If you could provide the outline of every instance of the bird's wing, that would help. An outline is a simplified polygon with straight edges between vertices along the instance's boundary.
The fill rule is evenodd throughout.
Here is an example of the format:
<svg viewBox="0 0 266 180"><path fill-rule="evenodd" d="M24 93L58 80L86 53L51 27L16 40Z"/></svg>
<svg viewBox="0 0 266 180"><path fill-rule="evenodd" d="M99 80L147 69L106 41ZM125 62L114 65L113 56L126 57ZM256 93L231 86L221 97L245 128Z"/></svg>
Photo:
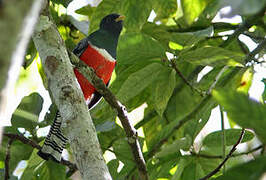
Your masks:
<svg viewBox="0 0 266 180"><path fill-rule="evenodd" d="M89 38L85 38L81 40L76 46L73 51L73 52L76 56L80 57L83 52L85 51L89 44L88 39Z"/></svg>

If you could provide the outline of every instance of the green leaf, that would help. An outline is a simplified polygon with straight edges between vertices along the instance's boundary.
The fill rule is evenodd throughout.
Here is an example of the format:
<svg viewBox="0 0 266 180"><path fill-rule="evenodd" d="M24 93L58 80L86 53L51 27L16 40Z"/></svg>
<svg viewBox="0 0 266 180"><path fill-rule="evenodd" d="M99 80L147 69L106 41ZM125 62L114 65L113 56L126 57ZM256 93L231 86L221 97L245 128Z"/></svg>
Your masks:
<svg viewBox="0 0 266 180"><path fill-rule="evenodd" d="M180 56L180 60L183 60L194 64L201 65L221 66L222 65L235 65L237 62L242 63L244 59L244 54L235 52L218 47L202 47L195 50L193 50L181 52Z"/></svg>
<svg viewBox="0 0 266 180"><path fill-rule="evenodd" d="M169 17L173 17L175 14L177 10L177 1L175 0L155 0L157 1L153 1L153 7L155 11L156 15L155 21L162 20L160 21L164 20L167 21Z"/></svg>
<svg viewBox="0 0 266 180"><path fill-rule="evenodd" d="M122 8L122 12L126 17L124 21L124 25L128 32L129 31L138 31L147 20L149 16L152 9L153 0L144 0L146 1L140 0L131 0L129 1L123 1L121 6Z"/></svg>
<svg viewBox="0 0 266 180"><path fill-rule="evenodd" d="M134 160L130 147L125 138L122 138L118 139L118 140L114 142L113 147L116 157L126 165L129 166L134 166L135 164Z"/></svg>
<svg viewBox="0 0 266 180"><path fill-rule="evenodd" d="M38 149L34 149L29 160L27 164L27 166L23 173L21 177L21 180L37 179L44 180L53 180L57 179L64 180L66 176L66 167L63 165L54 162L49 160L50 161L45 161L38 156L37 153Z"/></svg>
<svg viewBox="0 0 266 180"><path fill-rule="evenodd" d="M228 117L244 128L249 128L254 129L254 130L260 139L264 142L266 142L266 115L265 117L266 111L266 105L260 103L248 98L245 94L226 90L228 91L213 91L212 94L219 104L223 106L225 111L227 112Z"/></svg>
<svg viewBox="0 0 266 180"><path fill-rule="evenodd" d="M214 179L218 180L244 180L242 179L251 180L255 180L264 179L262 175L266 173L266 157L264 156L260 156L262 157L259 157L254 160L250 161L246 163L241 164L234 167L225 172L225 174L217 178Z"/></svg>
<svg viewBox="0 0 266 180"><path fill-rule="evenodd" d="M188 180L188 179L191 180L197 180L204 175L204 172L201 165L194 160L192 162L185 167L182 174L181 179Z"/></svg>
<svg viewBox="0 0 266 180"><path fill-rule="evenodd" d="M113 179L117 178L118 174L117 169L119 165L119 160L118 159L114 159L110 161L109 161L107 165L110 173Z"/></svg>
<svg viewBox="0 0 266 180"><path fill-rule="evenodd" d="M165 145L160 152L159 152L154 156L158 158L159 158L167 156L171 154L179 152L180 148L181 149L186 151L189 150L190 145L191 143L191 139L188 137L184 138L178 140L175 140L173 143Z"/></svg>
<svg viewBox="0 0 266 180"><path fill-rule="evenodd" d="M203 145L208 146L216 146L214 147L222 146L222 142L221 144L222 139L222 135L223 131L221 129L220 131L216 131L211 133L207 135L203 141ZM235 144L239 138L242 130L240 129L226 129L225 132L226 144L224 145L229 146L230 146ZM241 143L243 143L249 141L254 137L253 133L249 131L245 131L243 138L242 137Z"/></svg>
<svg viewBox="0 0 266 180"><path fill-rule="evenodd" d="M19 141L13 141L13 142L10 149L10 155L11 157L9 163L9 169L11 173L17 166L18 164L21 160L28 160L33 150L34 149L30 146ZM4 161L6 157L6 149L8 142L9 138L8 138L4 136L2 142L1 141L0 156L0 161ZM3 132L7 133L18 134L18 132L14 132L10 131L10 126L9 128L5 127L5 131Z"/></svg>
<svg viewBox="0 0 266 180"><path fill-rule="evenodd" d="M25 180L34 179L35 173L38 168L39 167L44 163L46 162L38 156L37 153L38 150L36 149L34 149L31 155L29 160L28 161L26 169L24 170L22 176L21 175L21 180Z"/></svg>
<svg viewBox="0 0 266 180"><path fill-rule="evenodd" d="M164 58L165 56L164 48L161 46L159 42L153 39L149 36L144 34L138 33L127 33L120 37L120 38L118 46L117 61L118 65L131 65L139 62L140 61L145 61Z"/></svg>
<svg viewBox="0 0 266 180"><path fill-rule="evenodd" d="M161 64L157 63L153 63L136 72L131 74L127 80L126 80L121 88L117 94L117 98L123 103L124 103L137 95L141 92L153 82L157 77L157 76L163 67Z"/></svg>
<svg viewBox="0 0 266 180"><path fill-rule="evenodd" d="M181 4L183 11L184 17L183 17L188 25L191 25L199 15L200 15L211 0L181 0Z"/></svg>
<svg viewBox="0 0 266 180"><path fill-rule="evenodd" d="M81 8L76 10L75 13L88 16L89 17L91 17L94 12L96 8L97 7L93 7L89 4Z"/></svg>
<svg viewBox="0 0 266 180"><path fill-rule="evenodd" d="M183 46L190 46L200 41L201 40L207 38L205 37L209 37L213 34L213 30L214 31L212 26L208 27L208 28L192 32L187 32L179 33L177 32L171 33L171 38L170 40Z"/></svg>
<svg viewBox="0 0 266 180"><path fill-rule="evenodd" d="M153 102L155 108L159 115L162 116L165 109L172 94L176 84L176 72L171 68L163 68L160 72L157 79L156 80L152 85L151 90L151 99Z"/></svg>
<svg viewBox="0 0 266 180"><path fill-rule="evenodd" d="M33 130L36 126L38 123L38 118L40 111L41 113L43 102L43 98L37 93L32 93L31 95L24 97L18 107L13 114L11 120L12 126L17 127L21 127L25 128L29 130Z"/></svg>
<svg viewBox="0 0 266 180"><path fill-rule="evenodd" d="M66 176L66 166L63 165L49 160L50 161L45 161L41 166L36 168L35 171L35 178L40 177L40 180L57 180L55 179L65 180Z"/></svg>

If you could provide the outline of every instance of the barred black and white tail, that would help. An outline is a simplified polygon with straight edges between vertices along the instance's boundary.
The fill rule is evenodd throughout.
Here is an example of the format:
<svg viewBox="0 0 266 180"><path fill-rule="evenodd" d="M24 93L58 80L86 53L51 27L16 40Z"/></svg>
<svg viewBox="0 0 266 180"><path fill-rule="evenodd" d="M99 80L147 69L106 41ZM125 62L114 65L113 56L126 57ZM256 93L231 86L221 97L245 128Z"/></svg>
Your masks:
<svg viewBox="0 0 266 180"><path fill-rule="evenodd" d="M67 142L67 138L62 134L61 127L61 117L59 113L59 111L57 111L54 121L50 129L49 133L46 138L44 144L42 148L38 153L39 156L46 160L51 159L55 161L60 162L61 160L61 156L62 152L65 147Z"/></svg>

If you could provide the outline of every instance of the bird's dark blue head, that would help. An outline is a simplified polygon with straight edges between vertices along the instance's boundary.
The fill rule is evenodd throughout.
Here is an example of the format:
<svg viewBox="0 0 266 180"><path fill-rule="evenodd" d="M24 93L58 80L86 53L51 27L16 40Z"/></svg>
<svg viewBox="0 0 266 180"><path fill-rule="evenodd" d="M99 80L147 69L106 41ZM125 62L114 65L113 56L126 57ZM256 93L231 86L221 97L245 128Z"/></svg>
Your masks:
<svg viewBox="0 0 266 180"><path fill-rule="evenodd" d="M119 35L122 29L123 25L123 21L125 17L126 16L122 16L118 14L110 14L106 16L101 20L100 27L101 30L104 30L116 36L120 36Z"/></svg>

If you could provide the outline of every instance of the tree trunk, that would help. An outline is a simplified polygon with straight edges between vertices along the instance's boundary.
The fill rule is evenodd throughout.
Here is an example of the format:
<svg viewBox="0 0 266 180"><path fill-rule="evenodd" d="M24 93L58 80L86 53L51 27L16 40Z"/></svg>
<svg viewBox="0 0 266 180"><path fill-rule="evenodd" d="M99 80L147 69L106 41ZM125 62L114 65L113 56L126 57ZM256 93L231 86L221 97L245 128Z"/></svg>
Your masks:
<svg viewBox="0 0 266 180"><path fill-rule="evenodd" d="M33 40L41 58L43 67L47 77L48 85L53 102L57 105L59 111L62 118L63 130L69 141L71 150L72 150L76 163L83 179L102 179L100 180L111 179L109 172L102 155L95 128L91 118L82 93L76 80L73 71L64 42L61 37L56 27L52 21L48 11L48 5L46 5L33 34Z"/></svg>

